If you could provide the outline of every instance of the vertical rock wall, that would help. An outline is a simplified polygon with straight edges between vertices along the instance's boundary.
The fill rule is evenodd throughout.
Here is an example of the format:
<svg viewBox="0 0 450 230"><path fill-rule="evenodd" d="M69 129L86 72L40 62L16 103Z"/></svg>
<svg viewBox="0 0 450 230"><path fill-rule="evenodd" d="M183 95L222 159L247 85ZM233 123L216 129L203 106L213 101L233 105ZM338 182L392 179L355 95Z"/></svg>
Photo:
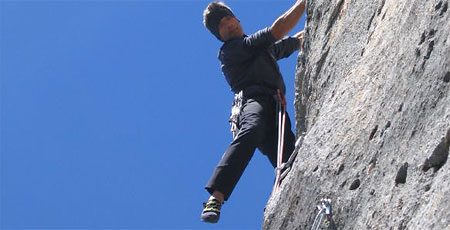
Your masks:
<svg viewBox="0 0 450 230"><path fill-rule="evenodd" d="M305 139L290 173L283 182L280 190L271 197L267 205L263 225L263 229L310 229L317 211L316 207L321 198L331 198L333 203L333 217L338 229L450 229L450 164L448 160L450 141L450 21L449 0L309 0L307 10L306 38L303 52L299 57L296 80L296 110L297 136L304 132Z"/></svg>

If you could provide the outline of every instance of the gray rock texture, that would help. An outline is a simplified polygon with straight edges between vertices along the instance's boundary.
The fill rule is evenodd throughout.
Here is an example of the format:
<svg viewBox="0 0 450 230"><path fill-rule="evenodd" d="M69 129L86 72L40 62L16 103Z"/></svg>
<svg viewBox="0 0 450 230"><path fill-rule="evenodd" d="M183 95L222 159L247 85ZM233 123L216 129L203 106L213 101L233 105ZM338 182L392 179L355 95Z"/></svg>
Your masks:
<svg viewBox="0 0 450 230"><path fill-rule="evenodd" d="M450 164L448 160L450 139L450 21L449 0L308 0L306 34L303 53L299 56L296 77L296 123L297 135L304 135L304 142L300 149L291 171L282 183L281 188L270 197L264 216L263 229L310 229L318 211L316 207L322 198L331 198L333 205L333 219L338 229L450 229ZM324 221L320 229L326 229L328 222Z"/></svg>

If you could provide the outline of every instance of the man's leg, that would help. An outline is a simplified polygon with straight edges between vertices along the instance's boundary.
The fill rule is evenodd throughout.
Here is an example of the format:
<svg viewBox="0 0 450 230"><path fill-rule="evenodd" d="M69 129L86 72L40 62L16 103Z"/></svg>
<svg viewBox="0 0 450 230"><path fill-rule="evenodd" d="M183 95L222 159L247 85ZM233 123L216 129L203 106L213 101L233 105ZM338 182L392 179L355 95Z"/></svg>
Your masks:
<svg viewBox="0 0 450 230"><path fill-rule="evenodd" d="M219 201L221 203L225 202L224 201L224 194L221 192L217 190L213 192L209 199L210 200L215 199Z"/></svg>
<svg viewBox="0 0 450 230"><path fill-rule="evenodd" d="M260 144L264 137L265 125L265 110L265 98L258 97L257 99L248 99L243 108L241 116L239 133L234 141L230 145L224 154L221 160L217 166L211 178L206 187L209 193L213 195L214 191L218 191L224 195L224 200L227 201L253 155L256 148Z"/></svg>
<svg viewBox="0 0 450 230"><path fill-rule="evenodd" d="M277 119L278 113L274 112L271 118L268 123L271 128L268 129L268 133L262 144L259 148L262 153L268 157L273 167L276 168L277 166L278 142L278 126ZM286 111L286 119L284 139L283 155L282 162L287 162L289 158L293 152L295 148L295 136L291 129L291 124L289 116Z"/></svg>
<svg viewBox="0 0 450 230"><path fill-rule="evenodd" d="M241 176L253 155L256 148L263 139L265 126L265 104L267 104L264 99L260 98L256 99L248 99L242 109L242 113L240 119L240 129L235 140L229 146L215 170L210 180L205 188L211 195L210 199L204 204L204 208L201 217L202 221L211 223L215 223L219 220L221 207L223 202L228 199Z"/></svg>

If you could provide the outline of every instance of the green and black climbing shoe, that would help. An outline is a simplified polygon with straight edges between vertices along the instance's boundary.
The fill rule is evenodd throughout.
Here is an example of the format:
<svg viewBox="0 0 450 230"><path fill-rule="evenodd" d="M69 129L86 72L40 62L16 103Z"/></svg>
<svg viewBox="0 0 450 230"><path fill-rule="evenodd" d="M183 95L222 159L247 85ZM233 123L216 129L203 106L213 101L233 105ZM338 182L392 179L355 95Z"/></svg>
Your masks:
<svg viewBox="0 0 450 230"><path fill-rule="evenodd" d="M217 223L219 219L220 215L220 212L222 204L221 202L215 199L211 199L204 203L203 204L204 208L201 215L201 220L204 222L213 223Z"/></svg>

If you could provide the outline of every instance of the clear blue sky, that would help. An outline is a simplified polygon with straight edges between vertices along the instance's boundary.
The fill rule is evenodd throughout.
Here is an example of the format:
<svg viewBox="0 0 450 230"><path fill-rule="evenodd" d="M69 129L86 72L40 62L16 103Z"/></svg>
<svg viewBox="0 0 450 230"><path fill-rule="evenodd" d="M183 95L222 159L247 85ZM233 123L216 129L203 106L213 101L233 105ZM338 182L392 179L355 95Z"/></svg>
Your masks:
<svg viewBox="0 0 450 230"><path fill-rule="evenodd" d="M216 56L221 43L202 26L202 13L209 1L141 1L79 0L73 1L53 0L19 1L0 0L1 142L1 197L0 228L59 229L260 229L264 207L270 195L274 178L274 172L267 159L257 152L229 201L224 205L220 223L215 225L199 222L203 203L209 196L203 188L230 141L228 118L231 101L233 96L220 70ZM269 25L296 1L227 1L241 21L247 35ZM294 75L297 53L279 62L288 90L287 97L290 114L293 121ZM304 20L290 34L303 29Z"/></svg>

